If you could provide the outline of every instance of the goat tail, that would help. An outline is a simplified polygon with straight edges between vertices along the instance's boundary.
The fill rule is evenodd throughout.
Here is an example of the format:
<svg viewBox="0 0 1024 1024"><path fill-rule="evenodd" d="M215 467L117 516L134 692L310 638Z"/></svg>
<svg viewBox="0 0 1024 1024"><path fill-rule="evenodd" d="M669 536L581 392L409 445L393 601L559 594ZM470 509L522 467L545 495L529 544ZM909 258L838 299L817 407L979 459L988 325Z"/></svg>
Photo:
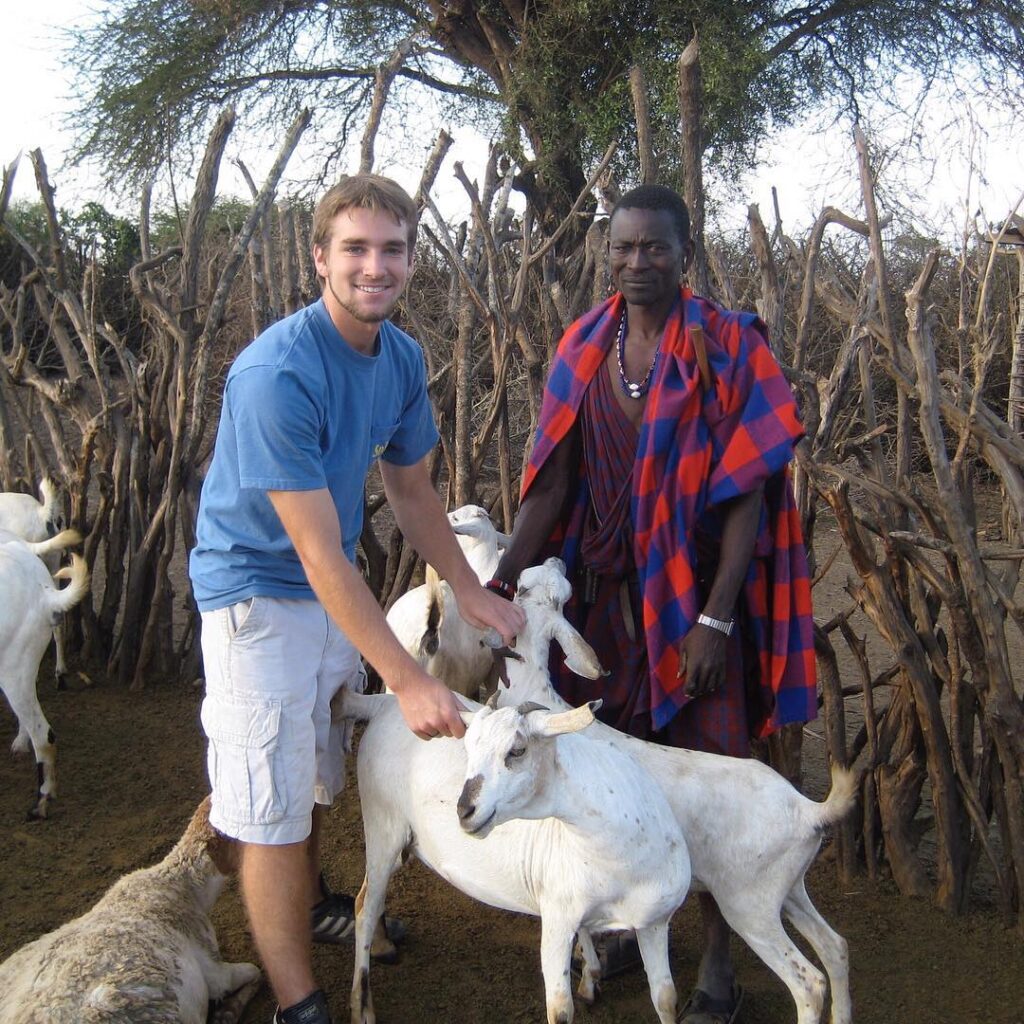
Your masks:
<svg viewBox="0 0 1024 1024"><path fill-rule="evenodd" d="M54 589L50 602L52 610L59 613L65 612L82 600L89 588L90 575L88 566L84 558L76 554L71 555L72 564L59 570L54 576L55 580L70 580L69 586L59 589Z"/></svg>
<svg viewBox="0 0 1024 1024"><path fill-rule="evenodd" d="M27 546L36 556L40 557L53 551L58 551L81 543L82 535L76 529L66 529L42 542L27 542Z"/></svg>
<svg viewBox="0 0 1024 1024"><path fill-rule="evenodd" d="M821 828L839 821L847 815L854 805L858 788L857 773L834 762L831 768L831 787L828 795L824 802L815 804L816 814L816 825Z"/></svg>
<svg viewBox="0 0 1024 1024"><path fill-rule="evenodd" d="M49 520L53 518L53 512L55 511L57 496L57 489L53 480L49 476L45 476L40 480L39 489L39 493L43 510L44 520Z"/></svg>
<svg viewBox="0 0 1024 1024"><path fill-rule="evenodd" d="M444 613L444 598L441 579L435 568L428 563L425 570L425 581L427 597L427 614L425 630L420 640L420 650L424 658L429 658L436 654L440 644L440 638L439 633Z"/></svg>
<svg viewBox="0 0 1024 1024"><path fill-rule="evenodd" d="M389 693L367 694L357 693L346 688L342 688L331 701L332 721L337 722L348 720L367 722L373 719L387 701L396 699Z"/></svg>

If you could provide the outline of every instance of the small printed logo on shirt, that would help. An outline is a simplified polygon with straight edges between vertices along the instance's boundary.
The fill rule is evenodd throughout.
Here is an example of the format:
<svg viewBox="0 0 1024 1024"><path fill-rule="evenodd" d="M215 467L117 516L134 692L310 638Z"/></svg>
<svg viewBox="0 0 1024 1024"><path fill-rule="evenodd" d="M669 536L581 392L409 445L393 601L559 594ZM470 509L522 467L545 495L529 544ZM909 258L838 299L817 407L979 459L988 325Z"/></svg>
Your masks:
<svg viewBox="0 0 1024 1024"><path fill-rule="evenodd" d="M385 452L386 448L386 444L376 444L374 447L373 454L374 458L379 458Z"/></svg>

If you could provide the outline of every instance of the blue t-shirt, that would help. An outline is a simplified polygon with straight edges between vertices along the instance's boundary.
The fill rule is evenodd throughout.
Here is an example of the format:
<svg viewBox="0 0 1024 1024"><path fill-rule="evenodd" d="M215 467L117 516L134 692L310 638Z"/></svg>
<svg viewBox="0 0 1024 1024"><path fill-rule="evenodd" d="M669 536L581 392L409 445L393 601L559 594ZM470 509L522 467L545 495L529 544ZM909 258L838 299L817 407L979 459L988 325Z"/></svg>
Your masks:
<svg viewBox="0 0 1024 1024"><path fill-rule="evenodd" d="M310 599L314 596L298 556L267 496L267 490L329 490L338 513L345 554L352 561L361 530L365 475L377 457L399 465L414 465L431 450L439 439L426 393L423 354L415 341L388 321L380 324L377 353L368 357L351 348L336 328L321 300L270 327L238 355L228 374L213 459L202 489L197 525L197 544L190 555L190 575L199 610L208 611L258 595Z"/></svg>

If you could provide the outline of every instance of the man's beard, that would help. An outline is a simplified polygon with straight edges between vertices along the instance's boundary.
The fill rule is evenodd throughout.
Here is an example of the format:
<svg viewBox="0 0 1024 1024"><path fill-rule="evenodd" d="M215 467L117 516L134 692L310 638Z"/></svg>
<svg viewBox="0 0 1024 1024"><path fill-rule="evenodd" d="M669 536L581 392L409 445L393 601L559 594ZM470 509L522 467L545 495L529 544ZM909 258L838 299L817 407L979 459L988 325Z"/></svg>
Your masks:
<svg viewBox="0 0 1024 1024"><path fill-rule="evenodd" d="M369 314L358 309L355 304L344 301L335 290L329 277L327 277L327 285L333 296L340 306L348 312L353 318L359 322L370 324L378 324L388 319L397 307L400 298L396 298L383 312Z"/></svg>

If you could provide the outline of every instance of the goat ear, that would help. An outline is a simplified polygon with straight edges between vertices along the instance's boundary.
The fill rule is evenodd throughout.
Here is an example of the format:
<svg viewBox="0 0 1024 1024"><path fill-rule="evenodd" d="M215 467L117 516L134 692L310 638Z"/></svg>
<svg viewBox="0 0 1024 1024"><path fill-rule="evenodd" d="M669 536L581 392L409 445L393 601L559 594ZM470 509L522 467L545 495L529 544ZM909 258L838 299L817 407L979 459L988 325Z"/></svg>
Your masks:
<svg viewBox="0 0 1024 1024"><path fill-rule="evenodd" d="M501 649L504 645L500 634L492 627L488 627L484 632L480 640L480 645L495 650Z"/></svg>
<svg viewBox="0 0 1024 1024"><path fill-rule="evenodd" d="M596 679L609 674L601 665L594 650L568 622L561 615L554 624L552 635L564 652L566 667L579 676L590 679Z"/></svg>
<svg viewBox="0 0 1024 1024"><path fill-rule="evenodd" d="M517 710L520 715L525 716L534 711L549 711L550 709L545 706L535 702L529 701L531 702L524 702L517 707Z"/></svg>
<svg viewBox="0 0 1024 1024"><path fill-rule="evenodd" d="M478 535L478 531L473 523L461 523L452 525L452 532L457 535L470 536L476 537Z"/></svg>
<svg viewBox="0 0 1024 1024"><path fill-rule="evenodd" d="M501 550L507 549L511 542L511 538L509 535L499 531L496 531L496 540L498 548Z"/></svg>
<svg viewBox="0 0 1024 1024"><path fill-rule="evenodd" d="M599 701L589 703L567 711L532 716L528 719L531 735L550 737L580 731L594 722L594 704L600 705Z"/></svg>
<svg viewBox="0 0 1024 1024"><path fill-rule="evenodd" d="M468 727L478 713L478 711L465 709L466 708L460 708L459 714L464 725L468 728Z"/></svg>

